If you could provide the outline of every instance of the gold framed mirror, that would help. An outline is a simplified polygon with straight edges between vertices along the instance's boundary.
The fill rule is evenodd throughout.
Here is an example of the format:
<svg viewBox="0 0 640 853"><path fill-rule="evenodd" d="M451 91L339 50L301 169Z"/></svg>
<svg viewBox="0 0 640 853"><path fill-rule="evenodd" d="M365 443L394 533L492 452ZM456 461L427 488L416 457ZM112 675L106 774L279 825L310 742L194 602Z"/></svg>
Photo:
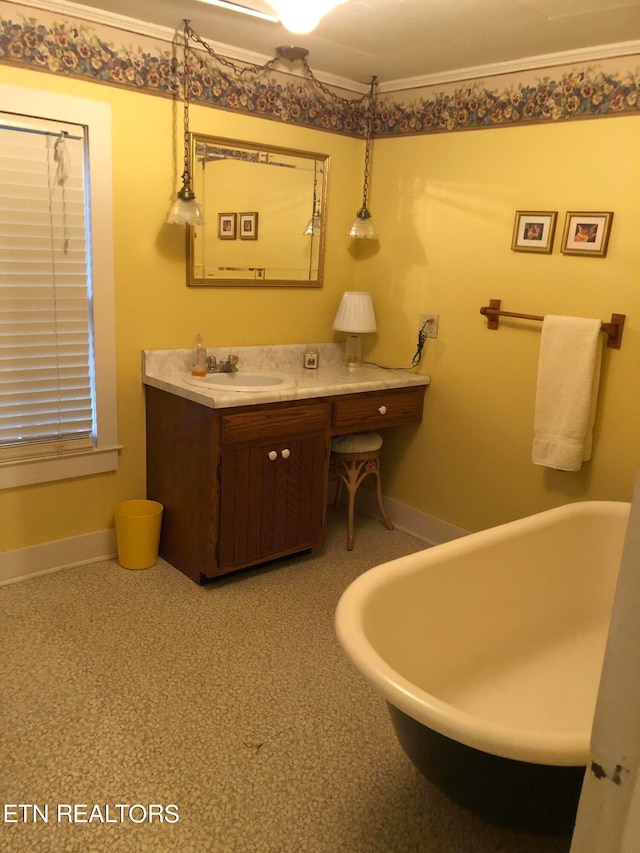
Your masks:
<svg viewBox="0 0 640 853"><path fill-rule="evenodd" d="M193 189L204 214L205 225L187 226L187 285L192 286L261 286L322 287L329 161L327 155L199 134L190 133L190 158Z"/></svg>

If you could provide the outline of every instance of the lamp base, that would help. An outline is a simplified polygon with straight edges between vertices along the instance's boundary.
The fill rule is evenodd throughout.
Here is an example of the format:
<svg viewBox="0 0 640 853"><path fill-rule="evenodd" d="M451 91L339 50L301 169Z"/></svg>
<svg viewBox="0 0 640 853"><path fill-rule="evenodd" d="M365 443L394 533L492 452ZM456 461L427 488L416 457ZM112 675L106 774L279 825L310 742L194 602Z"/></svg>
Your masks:
<svg viewBox="0 0 640 853"><path fill-rule="evenodd" d="M351 334L346 338L345 349L345 366L349 371L363 367L362 357L361 338L360 334Z"/></svg>

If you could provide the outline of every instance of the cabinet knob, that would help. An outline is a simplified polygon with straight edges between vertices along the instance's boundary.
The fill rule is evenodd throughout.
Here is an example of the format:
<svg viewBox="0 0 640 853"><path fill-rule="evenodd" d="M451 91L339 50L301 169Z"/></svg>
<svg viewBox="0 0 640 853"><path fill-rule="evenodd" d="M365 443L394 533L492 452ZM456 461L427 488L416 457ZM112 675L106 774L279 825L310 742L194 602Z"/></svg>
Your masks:
<svg viewBox="0 0 640 853"><path fill-rule="evenodd" d="M382 415L386 414L387 410L386 406L384 405L383 405L378 408L378 412Z"/></svg>
<svg viewBox="0 0 640 853"><path fill-rule="evenodd" d="M290 450L288 449L284 449L283 451L282 449L281 455L283 459L288 459L290 456Z"/></svg>
<svg viewBox="0 0 640 853"><path fill-rule="evenodd" d="M277 458L277 451L273 450L268 453L268 457L271 461L275 461Z"/></svg>

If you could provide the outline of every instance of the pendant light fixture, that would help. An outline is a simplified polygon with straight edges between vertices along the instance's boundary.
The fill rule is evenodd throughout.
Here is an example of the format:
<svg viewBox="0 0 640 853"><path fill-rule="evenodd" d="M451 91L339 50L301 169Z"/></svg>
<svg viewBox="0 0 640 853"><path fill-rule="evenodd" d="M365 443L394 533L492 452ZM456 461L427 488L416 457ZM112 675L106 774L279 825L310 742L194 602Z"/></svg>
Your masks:
<svg viewBox="0 0 640 853"><path fill-rule="evenodd" d="M190 98L189 71L187 64L187 54L190 40L204 49L212 59L237 78L247 75L262 75L282 61L300 62L305 76L316 87L335 105L352 111L366 103L364 134L365 138L365 158L363 196L362 205L348 233L351 238L377 240L378 238L368 207L369 177L375 113L375 89L377 76L372 76L369 91L358 98L346 99L337 94L316 77L307 60L308 50L292 45L275 47L276 55L262 65L243 64L239 66L231 60L220 55L190 27L189 21L185 19L184 24L184 160L183 185L167 220L176 223L193 225L204 224L203 213L195 201L189 169L189 102ZM314 205L312 215L304 232L307 236L318 236L322 227L322 215L316 185L314 180ZM283 15L285 6L311 5L295 0L289 4L287 0L274 0L271 6ZM320 0L313 5L316 10L322 7L322 11L318 13L318 19L331 8L348 0L339 0L339 3Z"/></svg>
<svg viewBox="0 0 640 853"><path fill-rule="evenodd" d="M308 222L303 234L306 236L320 236L321 232L321 217L318 205L317 188L317 171L318 165L316 160L314 160L314 172L313 195L313 199L312 216Z"/></svg>
<svg viewBox="0 0 640 853"><path fill-rule="evenodd" d="M184 168L182 176L182 186L172 207L167 218L167 223L193 226L205 224L203 214L201 209L195 200L195 195L192 189L189 167L189 145L190 141L189 124L190 84L187 56L188 52L188 42L189 22L185 19L184 26L183 83L183 119L184 135L183 139L184 151Z"/></svg>
<svg viewBox="0 0 640 853"><path fill-rule="evenodd" d="M373 128L375 101L375 86L377 77L373 76L371 81L368 108L365 131L365 156L364 175L363 196L362 205L348 232L350 238L378 240L378 236L368 208L368 199L370 166L371 148L373 136Z"/></svg>
<svg viewBox="0 0 640 853"><path fill-rule="evenodd" d="M269 5L275 10L283 26L291 32L301 34L310 32L316 28L322 17L334 8L342 4L348 0L268 0Z"/></svg>

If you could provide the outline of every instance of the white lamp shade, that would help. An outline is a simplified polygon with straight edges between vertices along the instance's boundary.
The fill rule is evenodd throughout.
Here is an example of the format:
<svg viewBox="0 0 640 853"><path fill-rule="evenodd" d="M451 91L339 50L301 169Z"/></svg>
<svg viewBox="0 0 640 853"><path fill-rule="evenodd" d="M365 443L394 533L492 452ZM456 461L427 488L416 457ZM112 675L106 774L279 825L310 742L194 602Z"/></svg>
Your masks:
<svg viewBox="0 0 640 853"><path fill-rule="evenodd" d="M375 332L377 328L371 295L367 292L353 291L344 293L333 324L334 330L358 334Z"/></svg>
<svg viewBox="0 0 640 853"><path fill-rule="evenodd" d="M281 22L286 29L294 33L307 33L315 29L322 17L333 8L347 1L345 0L268 0L269 4L277 13Z"/></svg>

